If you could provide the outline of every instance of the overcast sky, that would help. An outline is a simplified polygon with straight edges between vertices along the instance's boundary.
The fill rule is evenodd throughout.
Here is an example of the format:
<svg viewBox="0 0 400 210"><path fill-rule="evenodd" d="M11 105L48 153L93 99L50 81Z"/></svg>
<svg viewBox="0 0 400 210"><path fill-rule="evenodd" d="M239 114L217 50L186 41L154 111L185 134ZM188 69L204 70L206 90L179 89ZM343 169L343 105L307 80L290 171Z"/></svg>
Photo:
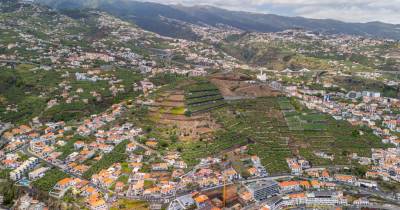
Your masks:
<svg viewBox="0 0 400 210"><path fill-rule="evenodd" d="M328 18L351 22L361 22L380 21L390 23L400 24L400 0L141 0L144 1L150 1L167 4L200 5L210 5L235 10L268 13L290 16L300 16L312 18Z"/></svg>

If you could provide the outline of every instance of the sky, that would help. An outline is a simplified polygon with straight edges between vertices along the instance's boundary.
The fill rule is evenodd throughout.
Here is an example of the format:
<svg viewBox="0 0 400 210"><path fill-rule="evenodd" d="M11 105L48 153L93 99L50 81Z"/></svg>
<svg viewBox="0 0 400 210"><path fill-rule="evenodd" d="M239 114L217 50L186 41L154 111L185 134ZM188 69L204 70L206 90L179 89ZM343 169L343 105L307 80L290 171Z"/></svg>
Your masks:
<svg viewBox="0 0 400 210"><path fill-rule="evenodd" d="M400 24L400 0L141 0L144 1L149 1L166 4L181 4L189 6L194 5L209 5L223 8L233 10L254 12L275 14L287 16L300 16L310 18L324 19L327 18L345 21L348 22L364 22L379 21L389 23Z"/></svg>

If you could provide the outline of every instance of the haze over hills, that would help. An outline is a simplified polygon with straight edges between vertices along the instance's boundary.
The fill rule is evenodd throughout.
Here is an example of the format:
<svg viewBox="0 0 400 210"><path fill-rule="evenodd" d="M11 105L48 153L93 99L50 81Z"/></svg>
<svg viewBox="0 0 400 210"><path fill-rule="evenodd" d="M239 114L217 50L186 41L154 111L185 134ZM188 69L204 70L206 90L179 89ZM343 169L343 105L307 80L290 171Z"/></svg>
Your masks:
<svg viewBox="0 0 400 210"><path fill-rule="evenodd" d="M100 9L122 18L131 20L144 29L168 36L182 38L195 39L196 35L190 31L190 29L183 24L173 24L165 20L175 20L193 24L204 24L213 26L224 25L234 27L245 31L268 32L275 32L295 28L335 34L342 34L357 35L369 37L376 37L394 39L400 39L400 25L389 24L380 22L358 23L348 23L340 21L328 19L311 19L300 17L288 17L271 14L261 14L245 12L233 11L207 6L197 6L189 7L178 5L166 5L154 3L125 0L36 0L57 9L74 9L91 8Z"/></svg>

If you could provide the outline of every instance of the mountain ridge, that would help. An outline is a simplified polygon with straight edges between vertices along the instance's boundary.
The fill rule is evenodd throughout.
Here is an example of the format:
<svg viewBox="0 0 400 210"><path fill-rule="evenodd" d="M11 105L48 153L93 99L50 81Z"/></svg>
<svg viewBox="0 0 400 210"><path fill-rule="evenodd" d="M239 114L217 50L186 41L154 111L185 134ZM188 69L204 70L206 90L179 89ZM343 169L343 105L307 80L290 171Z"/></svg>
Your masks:
<svg viewBox="0 0 400 210"><path fill-rule="evenodd" d="M147 30L167 36L182 38L196 39L196 36L187 28L167 23L161 17L177 20L193 24L203 23L212 26L223 24L246 31L255 32L275 32L297 28L319 32L334 34L344 34L378 38L383 38L400 40L400 25L385 23L376 21L365 23L349 23L337 20L329 19L313 19L301 17L291 17L269 14L234 11L223 9L216 7L199 5L190 7L181 5L169 5L150 2L144 2L125 0L92 0L88 1L80 0L36 0L36 2L46 4L57 9L74 8L72 9L92 8L99 9L125 19L128 19L135 22L141 27Z"/></svg>

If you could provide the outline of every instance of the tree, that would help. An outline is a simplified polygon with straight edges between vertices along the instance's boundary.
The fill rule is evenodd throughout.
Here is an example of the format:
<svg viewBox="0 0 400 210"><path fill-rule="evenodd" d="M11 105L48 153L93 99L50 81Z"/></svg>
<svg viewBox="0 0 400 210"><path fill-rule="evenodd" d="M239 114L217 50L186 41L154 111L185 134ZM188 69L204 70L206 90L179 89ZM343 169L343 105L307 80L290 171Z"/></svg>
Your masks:
<svg viewBox="0 0 400 210"><path fill-rule="evenodd" d="M176 134L172 134L170 137L170 139L172 143L176 143L178 140L178 138Z"/></svg>
<svg viewBox="0 0 400 210"><path fill-rule="evenodd" d="M357 130L353 130L351 135L353 135L351 136L356 138L359 137L359 131Z"/></svg>
<svg viewBox="0 0 400 210"><path fill-rule="evenodd" d="M191 117L192 113L190 110L186 110L188 111L185 111L184 115L188 117Z"/></svg>

